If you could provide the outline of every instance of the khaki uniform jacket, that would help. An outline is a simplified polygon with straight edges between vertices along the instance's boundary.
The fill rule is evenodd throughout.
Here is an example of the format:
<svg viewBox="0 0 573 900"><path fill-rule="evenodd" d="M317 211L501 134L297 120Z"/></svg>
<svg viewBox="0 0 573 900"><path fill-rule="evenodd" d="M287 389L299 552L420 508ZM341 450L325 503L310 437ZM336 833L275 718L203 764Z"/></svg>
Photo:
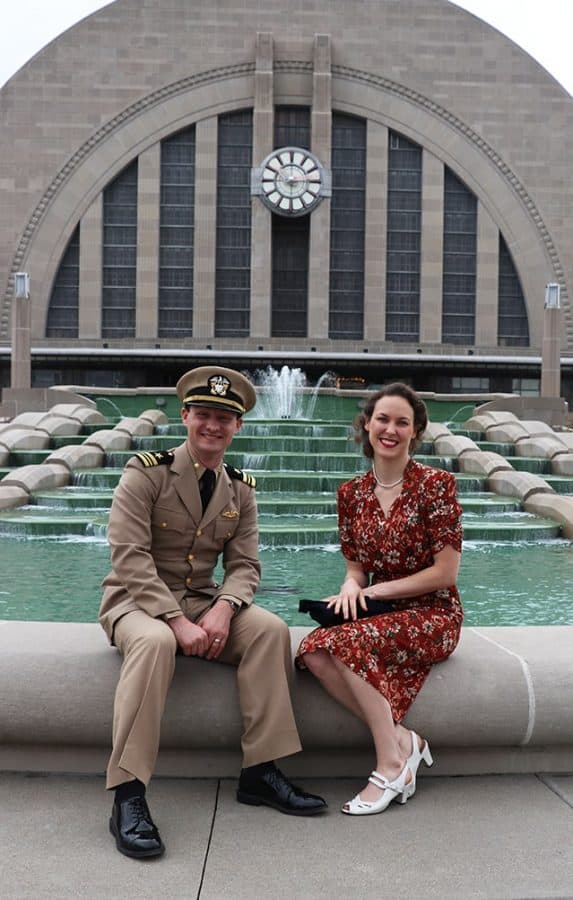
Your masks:
<svg viewBox="0 0 573 900"><path fill-rule="evenodd" d="M244 604L251 604L259 579L257 507L254 489L239 479L230 477L224 467L218 477L213 495L203 516L198 480L187 444L175 448L173 462L145 468L136 457L129 460L115 491L109 519L108 538L111 550L112 571L103 581L104 590L99 619L111 642L116 621L128 612L140 609L155 617L181 612L180 602L185 594L216 599L223 596L233 598ZM220 585L214 581L214 570L221 552L225 577Z"/></svg>

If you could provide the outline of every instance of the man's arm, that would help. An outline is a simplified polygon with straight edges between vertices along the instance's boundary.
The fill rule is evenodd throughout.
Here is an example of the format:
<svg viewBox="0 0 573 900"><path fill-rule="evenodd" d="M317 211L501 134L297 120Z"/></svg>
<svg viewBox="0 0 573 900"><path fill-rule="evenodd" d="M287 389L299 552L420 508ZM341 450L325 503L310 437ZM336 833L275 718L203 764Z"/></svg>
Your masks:
<svg viewBox="0 0 573 900"><path fill-rule="evenodd" d="M111 561L114 574L140 608L153 617L182 614L181 608L163 580L158 575L156 565L151 553L152 535L151 521L153 508L159 487L145 471L134 464L126 468L116 489L110 513L108 532L108 539L111 550Z"/></svg>

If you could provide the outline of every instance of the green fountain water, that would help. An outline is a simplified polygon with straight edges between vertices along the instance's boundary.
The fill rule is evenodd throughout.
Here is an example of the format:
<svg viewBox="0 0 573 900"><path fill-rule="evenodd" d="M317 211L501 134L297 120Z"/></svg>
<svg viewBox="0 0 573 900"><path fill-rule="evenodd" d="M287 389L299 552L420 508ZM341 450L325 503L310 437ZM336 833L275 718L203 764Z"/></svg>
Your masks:
<svg viewBox="0 0 573 900"><path fill-rule="evenodd" d="M350 438L348 421L248 419L233 444L228 462L253 472L257 478L263 572L258 602L280 614L289 624L311 624L297 612L299 598L324 596L337 591L345 567L337 545L335 494L338 485L366 467L366 462ZM176 422L158 428L154 436L134 439L132 451L109 453L103 469L78 471L70 488L36 493L33 504L0 515L0 618L63 621L95 621L100 599L100 583L110 564L105 535L109 506L124 463L134 450L171 448L183 440L184 428ZM458 473L455 460L434 455L432 444L424 444L419 460L454 471L464 512L464 551L459 582L468 624L571 624L573 620L573 554L570 542L560 539L558 524L524 513L517 500L488 493L483 479ZM553 478L564 492L573 493L573 479ZM11 466L26 464L20 452L10 460ZM529 471L542 472L535 459ZM57 438L58 447L73 442Z"/></svg>

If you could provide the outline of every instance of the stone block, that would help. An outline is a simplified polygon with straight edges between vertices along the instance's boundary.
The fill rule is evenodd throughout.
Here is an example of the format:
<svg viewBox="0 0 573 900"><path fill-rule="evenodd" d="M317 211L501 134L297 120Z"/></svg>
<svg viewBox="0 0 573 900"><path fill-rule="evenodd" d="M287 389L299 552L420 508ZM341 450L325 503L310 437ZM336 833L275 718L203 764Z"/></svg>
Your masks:
<svg viewBox="0 0 573 900"><path fill-rule="evenodd" d="M0 482L0 510L5 510L25 505L29 502L29 493L21 487L14 485L6 485Z"/></svg>
<svg viewBox="0 0 573 900"><path fill-rule="evenodd" d="M151 421L145 418L125 417L113 428L116 431L124 432L132 437L135 436L148 436L153 435L154 427Z"/></svg>
<svg viewBox="0 0 573 900"><path fill-rule="evenodd" d="M59 464L64 466L70 471L85 468L89 469L103 466L105 459L104 451L99 446L82 444L83 445L69 445L58 449L48 456L44 463L51 464Z"/></svg>
<svg viewBox="0 0 573 900"><path fill-rule="evenodd" d="M102 429L89 436L84 442L84 446L95 446L101 448L104 452L110 452L116 450L128 450L131 446L131 436L126 432L113 429Z"/></svg>
<svg viewBox="0 0 573 900"><path fill-rule="evenodd" d="M495 472L507 470L514 471L513 468L506 458L494 452L478 450L474 452L467 452L458 458L459 471L465 474L474 474L488 477Z"/></svg>
<svg viewBox="0 0 573 900"><path fill-rule="evenodd" d="M479 448L475 442L468 437L449 434L437 438L434 442L434 449L436 453L440 455L458 457L465 453L479 451Z"/></svg>
<svg viewBox="0 0 573 900"><path fill-rule="evenodd" d="M555 494L552 488L539 476L525 472L520 472L512 470L494 472L488 478L488 489L496 493L503 495L516 497L523 501L530 497L534 494L543 493Z"/></svg>
<svg viewBox="0 0 573 900"><path fill-rule="evenodd" d="M16 427L0 433L0 449L4 448L12 452L20 450L46 449L49 445L50 439L46 433L34 430Z"/></svg>
<svg viewBox="0 0 573 900"><path fill-rule="evenodd" d="M149 421L154 427L158 425L164 425L169 423L169 418L161 409L153 408L144 411L140 413L138 418Z"/></svg>
<svg viewBox="0 0 573 900"><path fill-rule="evenodd" d="M516 422L519 421L517 416L512 412L504 410L481 410L477 409L477 416L483 417L488 419L490 425L500 425L512 422Z"/></svg>
<svg viewBox="0 0 573 900"><path fill-rule="evenodd" d="M501 424L493 424L486 429L486 437L487 441L503 443L513 443L520 438L527 437L527 432L517 420Z"/></svg>
<svg viewBox="0 0 573 900"><path fill-rule="evenodd" d="M437 438L451 435L450 431L444 424L437 422L429 422L422 436L422 440L427 441L435 441Z"/></svg>
<svg viewBox="0 0 573 900"><path fill-rule="evenodd" d="M521 419L520 421L522 426L526 429L531 437L543 435L555 435L556 433L548 423L538 420L525 420Z"/></svg>
<svg viewBox="0 0 573 900"><path fill-rule="evenodd" d="M562 536L570 540L573 540L573 497L554 493L552 494L536 494L531 496L524 504L525 510L540 516L552 519L559 522L562 527Z"/></svg>
<svg viewBox="0 0 573 900"><path fill-rule="evenodd" d="M487 428L493 424L491 418L486 414L479 414L473 416L465 422L463 427L469 430L485 432Z"/></svg>
<svg viewBox="0 0 573 900"><path fill-rule="evenodd" d="M40 464L23 466L13 470L0 481L0 485L14 486L19 487L30 493L42 490L49 490L65 486L69 483L70 477L68 470L63 465L51 464Z"/></svg>
<svg viewBox="0 0 573 900"><path fill-rule="evenodd" d="M533 457L551 459L562 454L567 454L568 451L566 445L555 435L541 435L534 437L524 437L516 440L514 448L516 455L522 457Z"/></svg>
<svg viewBox="0 0 573 900"><path fill-rule="evenodd" d="M560 454L554 457L551 462L552 472L554 475L573 476L573 452L569 452L564 454Z"/></svg>
<svg viewBox="0 0 573 900"><path fill-rule="evenodd" d="M82 427L80 422L60 415L48 413L36 427L36 430L46 433L51 436L66 436L75 435L79 433Z"/></svg>
<svg viewBox="0 0 573 900"><path fill-rule="evenodd" d="M82 425L93 425L105 422L105 418L101 412L94 407L79 404L59 403L50 408L50 412L53 414L76 420Z"/></svg>

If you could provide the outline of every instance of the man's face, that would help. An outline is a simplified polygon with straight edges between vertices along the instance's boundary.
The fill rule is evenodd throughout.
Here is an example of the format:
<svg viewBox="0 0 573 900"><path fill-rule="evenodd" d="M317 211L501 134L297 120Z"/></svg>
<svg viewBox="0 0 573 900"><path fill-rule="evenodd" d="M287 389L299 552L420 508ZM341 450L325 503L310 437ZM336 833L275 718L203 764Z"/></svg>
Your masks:
<svg viewBox="0 0 573 900"><path fill-rule="evenodd" d="M182 420L187 429L188 442L192 451L201 459L212 457L221 457L242 425L242 419L229 411L200 406L193 406L188 409L182 408Z"/></svg>

